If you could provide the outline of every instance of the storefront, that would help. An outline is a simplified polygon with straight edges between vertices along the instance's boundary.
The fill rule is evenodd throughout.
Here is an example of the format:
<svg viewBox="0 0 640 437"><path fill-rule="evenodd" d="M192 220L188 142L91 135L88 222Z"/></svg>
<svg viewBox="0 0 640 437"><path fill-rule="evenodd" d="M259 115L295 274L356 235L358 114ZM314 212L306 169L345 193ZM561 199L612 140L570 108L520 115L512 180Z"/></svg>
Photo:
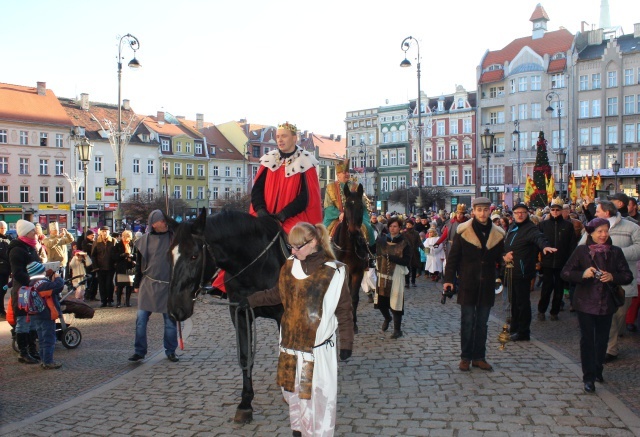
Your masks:
<svg viewBox="0 0 640 437"><path fill-rule="evenodd" d="M480 187L480 195L487 197L491 200L491 202L497 206L502 204L505 199L505 191L506 193L505 185L490 185L488 188L485 184Z"/></svg>
<svg viewBox="0 0 640 437"><path fill-rule="evenodd" d="M15 228L15 224L18 220L23 218L23 210L22 205L18 204L0 204L0 220L5 221L8 225L10 230Z"/></svg>
<svg viewBox="0 0 640 437"><path fill-rule="evenodd" d="M88 204L87 206L88 224L90 229L98 229L99 227L106 226L113 230L114 218L114 213L117 209L118 205L117 203L100 203L96 204ZM84 204L75 204L75 219L74 228L77 229L78 233L82 233L85 221L84 216Z"/></svg>
<svg viewBox="0 0 640 437"><path fill-rule="evenodd" d="M60 228L68 228L69 224L68 222L70 217L70 206L65 204L38 204L38 215L37 222L40 223L45 233L48 232L49 223L57 222Z"/></svg>
<svg viewBox="0 0 640 437"><path fill-rule="evenodd" d="M462 187L452 187L448 190L453 194L445 205L445 209L448 211L454 211L457 207L458 204L465 204L468 210L471 205L472 196L476 195L475 194L475 186L469 187L466 186Z"/></svg>

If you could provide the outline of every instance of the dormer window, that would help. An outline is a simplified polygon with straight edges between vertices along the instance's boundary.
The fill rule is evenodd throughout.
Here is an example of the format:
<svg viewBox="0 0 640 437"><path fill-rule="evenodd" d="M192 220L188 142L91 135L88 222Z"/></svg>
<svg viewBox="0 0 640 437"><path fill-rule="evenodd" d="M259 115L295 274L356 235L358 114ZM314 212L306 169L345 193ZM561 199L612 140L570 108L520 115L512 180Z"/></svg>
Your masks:
<svg viewBox="0 0 640 437"><path fill-rule="evenodd" d="M443 100L439 100L438 103L438 112L440 112L444 111L444 102Z"/></svg>
<svg viewBox="0 0 640 437"><path fill-rule="evenodd" d="M551 60L566 59L566 54L563 52L558 52L552 56Z"/></svg>
<svg viewBox="0 0 640 437"><path fill-rule="evenodd" d="M503 69L501 64L491 64L486 70L486 71L490 71L499 70Z"/></svg>

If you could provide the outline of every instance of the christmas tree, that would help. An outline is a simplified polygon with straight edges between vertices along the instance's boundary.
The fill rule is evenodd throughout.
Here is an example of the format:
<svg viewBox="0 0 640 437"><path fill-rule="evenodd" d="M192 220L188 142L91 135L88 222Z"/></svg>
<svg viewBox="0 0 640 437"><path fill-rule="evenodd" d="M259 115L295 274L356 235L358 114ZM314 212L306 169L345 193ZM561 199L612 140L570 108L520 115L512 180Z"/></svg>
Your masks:
<svg viewBox="0 0 640 437"><path fill-rule="evenodd" d="M533 173L533 178L536 188L534 192L531 196L530 206L535 207L543 207L547 205L547 197L545 180L550 178L551 172L547 151L547 142L542 131L540 131L536 147L537 152L535 165Z"/></svg>

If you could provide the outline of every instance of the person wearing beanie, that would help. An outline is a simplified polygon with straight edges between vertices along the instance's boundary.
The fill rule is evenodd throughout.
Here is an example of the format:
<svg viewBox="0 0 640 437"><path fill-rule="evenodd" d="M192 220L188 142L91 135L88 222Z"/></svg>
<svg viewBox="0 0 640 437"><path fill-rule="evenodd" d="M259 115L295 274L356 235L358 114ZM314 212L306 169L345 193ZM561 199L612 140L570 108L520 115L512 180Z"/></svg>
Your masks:
<svg viewBox="0 0 640 437"><path fill-rule="evenodd" d="M21 287L30 285L30 276L27 267L31 262L39 262L40 260L36 250L36 232L34 224L28 221L22 219L17 221L16 226L18 238L10 242L9 249L9 258L13 280L11 291L11 304L15 326L16 340L19 350L19 356L18 361L27 364L38 364L40 357L34 357L37 353L35 342L37 335L36 331L31 332L31 324L27 317L27 313L23 310L18 308L18 293Z"/></svg>
<svg viewBox="0 0 640 437"><path fill-rule="evenodd" d="M64 278L64 274L68 261L68 254L67 245L74 241L73 236L67 232L66 228L59 229L57 221L49 224L49 237L44 239L42 243L47 248L48 260L51 262L59 261L61 270Z"/></svg>
<svg viewBox="0 0 640 437"><path fill-rule="evenodd" d="M8 283L11 270L9 259L9 247L11 240L6 236L7 229L7 225L5 221L0 221L0 320L6 319L6 312L4 304L4 300L6 292L4 288Z"/></svg>
<svg viewBox="0 0 640 437"><path fill-rule="evenodd" d="M610 236L610 222L605 218L594 218L585 227L586 233L585 244L578 246L562 269L561 277L567 282L576 283L573 306L578 315L581 336L580 345L580 353L583 375L584 390L588 393L595 393L595 382L604 383L603 373L608 341L614 314L619 310L612 295L617 286L632 284L634 277L621 248L614 245Z"/></svg>
<svg viewBox="0 0 640 437"><path fill-rule="evenodd" d="M112 254L116 241L110 234L110 228L106 226L102 226L99 231L99 235L93 245L91 255L94 267L97 272L97 278L98 290L100 294L101 303L101 307L112 307L114 294L114 278L115 272L113 262Z"/></svg>

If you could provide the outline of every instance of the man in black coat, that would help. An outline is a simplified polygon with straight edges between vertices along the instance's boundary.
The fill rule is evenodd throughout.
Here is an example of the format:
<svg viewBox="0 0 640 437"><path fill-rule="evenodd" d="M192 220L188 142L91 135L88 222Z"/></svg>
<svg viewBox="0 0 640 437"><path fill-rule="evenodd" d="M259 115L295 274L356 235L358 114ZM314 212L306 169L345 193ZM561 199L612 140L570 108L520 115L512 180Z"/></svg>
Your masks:
<svg viewBox="0 0 640 437"><path fill-rule="evenodd" d="M540 251L545 255L556 252L558 250L550 246L546 238L529 218L529 212L526 204L520 203L513 207L514 222L510 226L505 239L505 243L503 261L512 264L511 270L512 274L512 283L506 285L511 287L511 341L530 341L531 308L530 296L531 288L531 280L535 277L537 258Z"/></svg>
<svg viewBox="0 0 640 437"><path fill-rule="evenodd" d="M503 253L504 245L504 231L489 220L491 203L488 198L480 197L472 201L474 218L458 225L447 259L444 280L444 289L452 288L457 275L459 286L457 302L461 305L461 360L458 368L463 371L470 371L470 365L491 372L492 367L486 360L487 323L491 308L494 304L495 296L496 265Z"/></svg>
<svg viewBox="0 0 640 437"><path fill-rule="evenodd" d="M552 296L553 296L550 313L550 320L557 321L564 292L564 282L560 276L563 267L577 245L577 239L572 222L565 220L562 214L563 203L559 198L552 202L550 209L550 218L539 223L538 227L552 247L556 248L557 252L542 256L542 268L543 278L541 295L538 305L538 320L542 321L546 318L545 314Z"/></svg>

